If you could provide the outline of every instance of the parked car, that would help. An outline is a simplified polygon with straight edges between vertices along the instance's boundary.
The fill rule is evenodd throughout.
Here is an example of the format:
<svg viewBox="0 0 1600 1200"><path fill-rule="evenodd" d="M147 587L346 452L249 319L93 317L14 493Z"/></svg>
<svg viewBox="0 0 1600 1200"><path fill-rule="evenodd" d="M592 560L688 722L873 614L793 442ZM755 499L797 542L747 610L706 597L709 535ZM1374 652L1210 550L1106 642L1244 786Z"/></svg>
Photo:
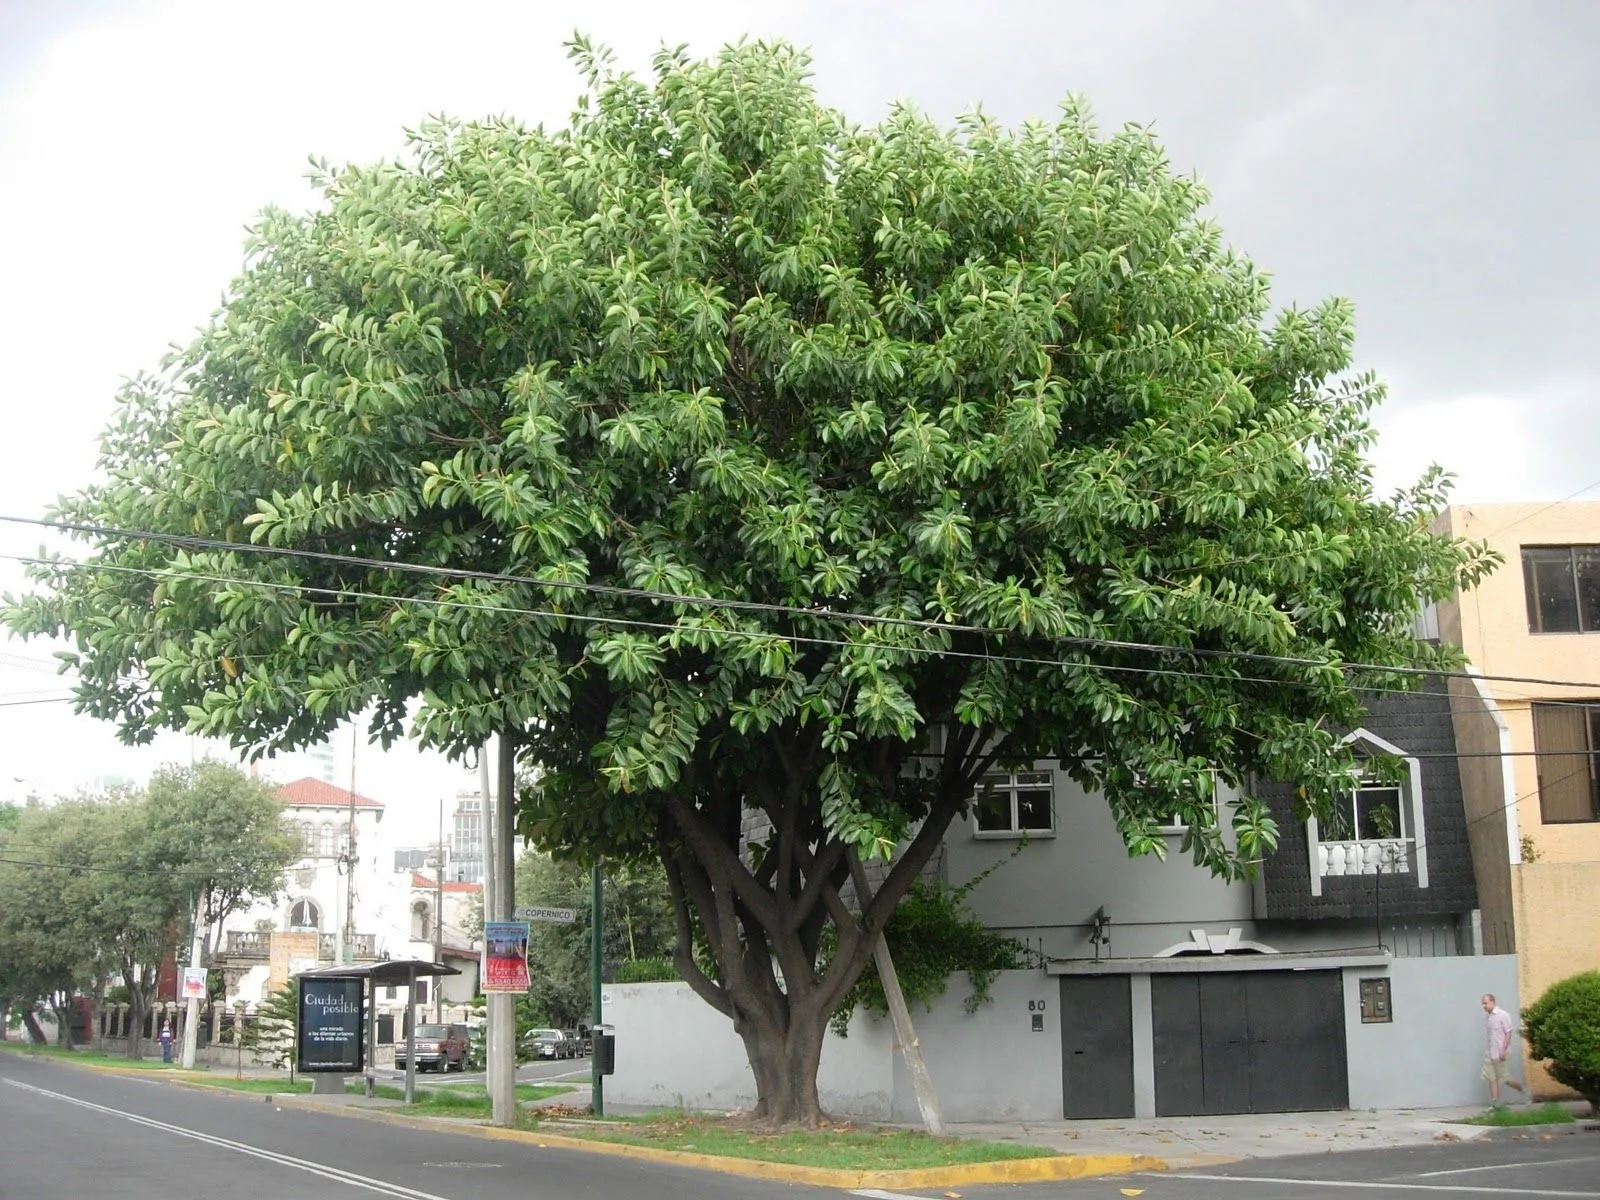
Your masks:
<svg viewBox="0 0 1600 1200"><path fill-rule="evenodd" d="M523 1037L523 1047L529 1058L540 1059L557 1059L571 1056L566 1036L561 1030L551 1028L532 1029Z"/></svg>
<svg viewBox="0 0 1600 1200"><path fill-rule="evenodd" d="M418 1072L430 1069L443 1072L453 1069L460 1071L465 1070L469 1046L469 1034L466 1024L418 1024L415 1033L416 1067ZM405 1070L408 1062L405 1041L397 1045L395 1063L396 1070Z"/></svg>

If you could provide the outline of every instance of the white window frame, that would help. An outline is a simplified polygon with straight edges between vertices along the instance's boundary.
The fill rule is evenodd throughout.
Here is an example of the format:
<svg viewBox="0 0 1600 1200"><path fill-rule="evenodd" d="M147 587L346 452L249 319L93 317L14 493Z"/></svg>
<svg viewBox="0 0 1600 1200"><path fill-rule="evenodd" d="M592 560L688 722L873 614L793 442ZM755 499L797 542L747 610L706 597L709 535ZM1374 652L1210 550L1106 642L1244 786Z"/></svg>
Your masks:
<svg viewBox="0 0 1600 1200"><path fill-rule="evenodd" d="M1157 826L1157 833L1165 837L1180 837L1189 831L1189 824L1174 812L1164 821ZM1212 768L1209 772L1212 778L1212 789L1211 806L1219 827L1221 822L1220 795L1221 782L1216 770Z"/></svg>
<svg viewBox="0 0 1600 1200"><path fill-rule="evenodd" d="M989 772L980 780L974 794L971 821L974 838L980 840L1018 840L1024 838L1052 838L1056 836L1054 803L1055 797L1054 771L1046 769L1006 772ZM1035 791L1041 786L1048 789L1050 824L1046 829L1023 829L1018 827L1018 791ZM979 827L979 807L984 793L992 783L997 797L1002 794L1009 795L1010 825L1007 829L986 830Z"/></svg>
<svg viewBox="0 0 1600 1200"><path fill-rule="evenodd" d="M313 897L303 896L291 901L285 923L286 930L305 932L314 931L321 932L321 906ZM307 907L314 920L312 924L296 923L294 919L296 912L302 905Z"/></svg>
<svg viewBox="0 0 1600 1200"><path fill-rule="evenodd" d="M1427 845L1420 760L1396 745L1361 727L1342 738L1340 745L1362 743L1385 755L1403 760L1407 768L1406 778L1399 786L1401 793L1400 821L1403 836L1397 840L1410 842L1411 874L1418 888L1429 888ZM1311 816L1306 821L1310 889L1313 897L1320 897L1323 893L1319 851L1322 841L1318 818Z"/></svg>

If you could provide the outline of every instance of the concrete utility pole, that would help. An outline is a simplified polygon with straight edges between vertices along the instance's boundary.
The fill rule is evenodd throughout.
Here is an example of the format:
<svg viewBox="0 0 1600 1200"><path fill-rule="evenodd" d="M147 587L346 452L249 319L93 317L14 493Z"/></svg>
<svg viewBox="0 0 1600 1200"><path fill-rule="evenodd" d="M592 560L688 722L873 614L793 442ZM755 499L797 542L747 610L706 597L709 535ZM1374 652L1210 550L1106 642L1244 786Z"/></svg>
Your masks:
<svg viewBox="0 0 1600 1200"><path fill-rule="evenodd" d="M358 727L352 720L352 744L350 774L348 827L348 843L345 857L346 869L346 910L343 928L343 942L341 960L347 964L355 962L355 931L354 927L355 877L357 855L356 794L356 755L358 739Z"/></svg>
<svg viewBox="0 0 1600 1200"><path fill-rule="evenodd" d="M481 895L484 921L488 921L495 910L495 889L496 877L493 829L493 807L490 786L490 767L491 741L486 738L479 748L480 804L480 836L482 848L483 874ZM491 1099L496 1093L496 1081L498 1070L497 1044L501 1034L495 1025L492 995L486 995L485 1051L486 1090ZM480 973L484 960L480 957Z"/></svg>
<svg viewBox="0 0 1600 1200"><path fill-rule="evenodd" d="M498 740L497 805L495 812L495 871L496 881L494 919L503 922L511 918L514 899L513 837L515 826L515 782L516 742L509 734L501 733ZM493 1123L510 1128L516 1121L515 1081L516 1060L514 995L507 993L491 993L488 998L490 1027L499 1031L491 1043L490 1052L496 1063L491 1093Z"/></svg>
<svg viewBox="0 0 1600 1200"><path fill-rule="evenodd" d="M591 1070L592 1112L595 1117L604 1116L604 1079L599 1051L603 1014L603 879L600 861L598 857L592 867L591 890Z"/></svg>
<svg viewBox="0 0 1600 1200"><path fill-rule="evenodd" d="M436 890L436 900L434 918L433 959L435 963L442 963L443 930L444 924L443 893L443 872L445 865L444 822L444 800L442 796L439 801L439 821L435 860ZM434 1023L442 1022L442 976L433 979L434 1001Z"/></svg>
<svg viewBox="0 0 1600 1200"><path fill-rule="evenodd" d="M180 1065L185 1069L194 1069L197 1055L200 1000L192 997L187 1000ZM205 897L203 888L195 905L189 964L192 969L202 966L204 931Z"/></svg>

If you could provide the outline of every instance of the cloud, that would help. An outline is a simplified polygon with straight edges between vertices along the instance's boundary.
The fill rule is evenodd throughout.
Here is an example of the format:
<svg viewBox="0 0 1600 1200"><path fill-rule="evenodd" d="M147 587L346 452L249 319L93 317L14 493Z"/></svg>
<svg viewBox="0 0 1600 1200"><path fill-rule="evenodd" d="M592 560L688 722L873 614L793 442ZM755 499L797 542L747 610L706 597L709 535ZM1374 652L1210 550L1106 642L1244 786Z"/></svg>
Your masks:
<svg viewBox="0 0 1600 1200"><path fill-rule="evenodd" d="M433 113L562 122L580 86L560 43L579 25L639 68L662 40L705 53L744 32L811 45L822 97L868 123L905 97L942 119L979 102L1004 122L1051 116L1067 92L1086 93L1105 126L1152 121L1176 168L1203 176L1226 236L1272 274L1281 304L1344 294L1357 302L1360 359L1392 382L1377 452L1380 479L1408 482L1432 459L1456 472L1462 499L1553 499L1600 477L1599 371L1591 345L1600 314L1600 162L1589 150L1600 99L1600 7L1585 2L1501 3L1240 0L1236 2L1051 0L655 4L462 0L446 9L422 0L204 0L0 7L0 255L8 286L0 292L0 397L12 454L0 479L0 513L37 514L55 494L86 482L119 378L148 368L204 321L240 264L244 228L264 204L307 206L306 156L362 161L399 153L403 130ZM6 751L55 753L46 740L6 740ZM9 533L0 548L12 553L39 540Z"/></svg>

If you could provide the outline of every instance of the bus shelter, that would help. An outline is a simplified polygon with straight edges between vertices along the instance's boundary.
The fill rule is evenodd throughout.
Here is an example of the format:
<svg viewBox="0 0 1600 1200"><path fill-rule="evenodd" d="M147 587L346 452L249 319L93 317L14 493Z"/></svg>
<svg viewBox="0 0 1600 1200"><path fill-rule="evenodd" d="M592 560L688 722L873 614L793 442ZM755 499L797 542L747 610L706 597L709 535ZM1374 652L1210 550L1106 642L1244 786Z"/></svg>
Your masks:
<svg viewBox="0 0 1600 1200"><path fill-rule="evenodd" d="M364 980L364 1073L366 1093L369 1098L375 1094L375 1063L377 1030L376 1011L377 987L382 986L405 986L407 990L405 1029L406 1051L405 1100L408 1105L415 1102L416 1056L415 1052L416 1024L415 984L418 979L460 974L459 969L440 963L417 959L383 961L362 965L342 964L300 972L297 978L303 980ZM302 1021L297 1017L297 1058L301 1052Z"/></svg>

